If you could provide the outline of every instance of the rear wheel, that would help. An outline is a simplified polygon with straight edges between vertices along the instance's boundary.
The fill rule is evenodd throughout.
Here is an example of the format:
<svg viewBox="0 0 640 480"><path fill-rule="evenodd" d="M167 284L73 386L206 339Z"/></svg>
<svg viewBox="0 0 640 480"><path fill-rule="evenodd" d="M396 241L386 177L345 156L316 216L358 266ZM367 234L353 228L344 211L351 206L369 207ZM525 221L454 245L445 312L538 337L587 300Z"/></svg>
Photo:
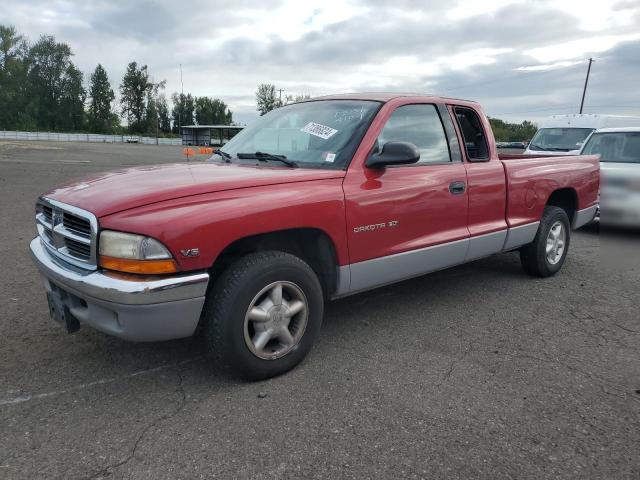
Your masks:
<svg viewBox="0 0 640 480"><path fill-rule="evenodd" d="M272 251L249 254L230 266L217 280L207 298L203 319L205 340L208 348L217 358L218 363L230 367L243 378L256 380L271 377L285 372L297 365L308 353L321 326L324 303L321 285L313 270L299 258L283 252Z"/></svg>
<svg viewBox="0 0 640 480"><path fill-rule="evenodd" d="M520 252L521 262L524 269L529 274L540 277L546 277L556 274L562 267L567 255L570 242L570 223L566 211L556 206L546 206L538 230L533 242L521 248Z"/></svg>

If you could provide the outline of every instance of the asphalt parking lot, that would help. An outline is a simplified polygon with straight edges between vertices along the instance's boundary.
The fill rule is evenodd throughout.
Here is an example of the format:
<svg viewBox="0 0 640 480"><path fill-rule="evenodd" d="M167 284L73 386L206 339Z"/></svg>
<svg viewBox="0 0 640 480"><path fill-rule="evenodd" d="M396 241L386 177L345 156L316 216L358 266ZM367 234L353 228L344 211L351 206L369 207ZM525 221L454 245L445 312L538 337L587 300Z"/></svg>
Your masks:
<svg viewBox="0 0 640 480"><path fill-rule="evenodd" d="M180 147L0 141L0 257L2 261L0 295L0 478L149 478L533 478L640 479L640 269L636 266L608 268L596 229L575 232L566 266L558 276L543 280L526 277L512 252L329 304L321 336L305 363L287 375L261 383L239 383L215 372L198 339L151 344L128 343L85 328L70 336L49 320L44 291L28 255L28 243L35 233L32 207L38 194L72 177L113 168L180 160Z"/></svg>

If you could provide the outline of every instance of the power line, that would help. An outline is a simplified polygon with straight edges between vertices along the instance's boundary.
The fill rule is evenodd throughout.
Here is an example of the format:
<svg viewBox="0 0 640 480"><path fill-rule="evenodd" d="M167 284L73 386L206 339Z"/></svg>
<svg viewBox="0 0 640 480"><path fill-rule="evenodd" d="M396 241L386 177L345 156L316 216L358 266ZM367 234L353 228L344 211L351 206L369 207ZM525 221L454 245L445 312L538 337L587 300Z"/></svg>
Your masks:
<svg viewBox="0 0 640 480"><path fill-rule="evenodd" d="M505 80L510 80L515 78L519 78L533 74L538 76L542 76L547 74L554 73L579 66L580 64L576 63L576 64L556 69L552 68L547 70L539 71L529 70L531 71L522 70L511 75L496 77L480 82L465 84L443 89L444 93L451 91L497 83L501 82Z"/></svg>
<svg viewBox="0 0 640 480"><path fill-rule="evenodd" d="M539 109L535 109L523 111L500 112L494 113L495 114L504 115L524 113L532 113L550 111L566 108L570 108L573 104L563 104L561 105L556 105L552 107L547 107Z"/></svg>
<svg viewBox="0 0 640 480"><path fill-rule="evenodd" d="M532 113L549 111L553 111L571 108L575 105L573 104L564 104L540 109L526 110L506 112L492 112L492 115L508 115L515 114ZM640 109L640 104L627 104L625 105L589 105L588 108L591 109L600 109L604 108L611 109Z"/></svg>
<svg viewBox="0 0 640 480"><path fill-rule="evenodd" d="M592 105L588 107L590 108L640 108L640 104L628 104L624 105Z"/></svg>

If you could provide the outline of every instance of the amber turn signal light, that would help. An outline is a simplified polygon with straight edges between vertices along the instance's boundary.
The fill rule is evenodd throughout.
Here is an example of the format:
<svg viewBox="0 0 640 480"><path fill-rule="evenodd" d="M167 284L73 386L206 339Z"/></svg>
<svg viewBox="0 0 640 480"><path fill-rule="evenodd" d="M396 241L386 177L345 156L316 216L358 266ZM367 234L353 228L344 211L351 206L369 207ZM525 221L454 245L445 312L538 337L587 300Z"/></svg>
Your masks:
<svg viewBox="0 0 640 480"><path fill-rule="evenodd" d="M144 260L124 259L101 255L99 258L99 263L101 267L106 269L129 273L153 275L158 274L174 273L178 271L175 261L171 259L153 260Z"/></svg>

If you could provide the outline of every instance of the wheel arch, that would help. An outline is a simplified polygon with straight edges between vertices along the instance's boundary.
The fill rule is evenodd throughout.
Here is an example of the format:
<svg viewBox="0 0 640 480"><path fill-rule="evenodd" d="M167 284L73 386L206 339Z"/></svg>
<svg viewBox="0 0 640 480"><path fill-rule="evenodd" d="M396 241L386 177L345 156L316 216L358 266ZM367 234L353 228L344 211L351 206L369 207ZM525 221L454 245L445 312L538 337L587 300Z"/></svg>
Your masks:
<svg viewBox="0 0 640 480"><path fill-rule="evenodd" d="M303 228L287 229L252 235L237 239L225 247L217 257L210 270L212 278L216 278L232 263L244 255L255 252L272 250L281 251L297 256L312 268L320 280L325 298L329 298L336 291L338 279L338 258L336 246L329 235L321 229L309 227Z"/></svg>
<svg viewBox="0 0 640 480"><path fill-rule="evenodd" d="M563 209L567 214L570 221L570 225L572 225L578 208L578 196L576 191L572 188L561 188L553 191L547 200L546 206L555 206Z"/></svg>

